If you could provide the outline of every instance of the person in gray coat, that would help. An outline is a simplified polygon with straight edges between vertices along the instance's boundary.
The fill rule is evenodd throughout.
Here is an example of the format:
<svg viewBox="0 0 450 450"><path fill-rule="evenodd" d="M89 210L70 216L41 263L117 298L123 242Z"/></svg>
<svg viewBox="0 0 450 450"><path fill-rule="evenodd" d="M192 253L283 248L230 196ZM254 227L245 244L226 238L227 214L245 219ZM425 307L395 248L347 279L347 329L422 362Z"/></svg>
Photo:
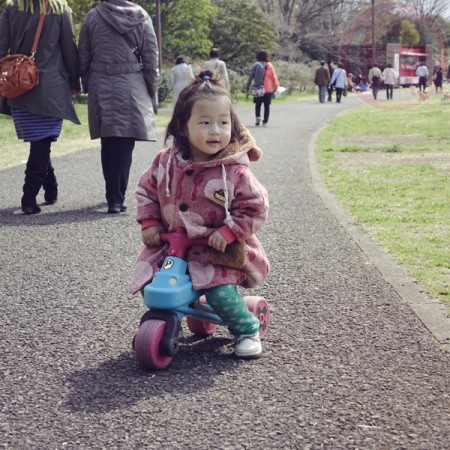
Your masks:
<svg viewBox="0 0 450 450"><path fill-rule="evenodd" d="M56 203L58 193L56 176L50 159L51 145L60 135L63 119L79 124L71 96L80 92L78 57L74 34L70 9L66 0L54 0L49 3L35 57L39 73L39 83L30 91L14 99L2 99L2 113L12 115L18 138L30 143L30 151L25 171L25 179L21 201L22 211L26 214L35 214L41 211L36 198L42 186L46 205ZM10 54L21 54L30 55L41 12L45 10L45 0L8 0L0 18L0 57Z"/></svg>
<svg viewBox="0 0 450 450"><path fill-rule="evenodd" d="M79 36L79 58L83 89L88 95L88 112L90 135L91 139L101 138L101 160L105 186L105 194L108 205L107 213L119 213L126 210L124 202L132 160L132 154L136 140L145 141L156 141L156 127L151 98L156 96L159 77L158 66L158 45L151 18L142 7L126 0L105 0L88 12L84 19Z"/></svg>

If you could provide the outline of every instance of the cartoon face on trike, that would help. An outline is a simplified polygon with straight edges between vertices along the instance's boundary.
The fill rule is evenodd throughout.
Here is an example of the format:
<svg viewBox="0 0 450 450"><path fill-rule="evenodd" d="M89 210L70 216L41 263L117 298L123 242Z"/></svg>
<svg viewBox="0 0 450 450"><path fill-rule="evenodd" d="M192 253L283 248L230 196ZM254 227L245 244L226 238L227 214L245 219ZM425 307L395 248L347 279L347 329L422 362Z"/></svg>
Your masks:
<svg viewBox="0 0 450 450"><path fill-rule="evenodd" d="M151 283L145 286L143 290L144 303L148 309L142 316L138 330L133 339L133 347L137 363L144 369L163 369L167 367L178 352L183 320L186 316L186 323L190 332L196 335L205 337L213 335L218 325L223 325L222 320L206 302L205 297L193 288L191 279L188 272L188 262L184 259L187 250L193 245L203 244L207 246L207 238L190 239L184 229L180 229L173 233L161 233L161 240L166 241L169 245L166 256L160 271L156 273ZM270 319L270 312L267 300L258 296L245 296L244 300L250 310L258 319L260 323L259 334L261 340L267 335Z"/></svg>

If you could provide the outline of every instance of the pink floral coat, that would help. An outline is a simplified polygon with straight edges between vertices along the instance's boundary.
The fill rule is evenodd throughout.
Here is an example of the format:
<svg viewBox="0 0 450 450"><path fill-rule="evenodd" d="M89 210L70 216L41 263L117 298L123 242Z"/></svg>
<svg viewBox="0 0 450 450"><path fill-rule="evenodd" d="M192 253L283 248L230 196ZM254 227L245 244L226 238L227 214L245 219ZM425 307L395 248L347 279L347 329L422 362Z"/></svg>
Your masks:
<svg viewBox="0 0 450 450"><path fill-rule="evenodd" d="M257 161L262 154L247 129L243 127L240 141L229 145L208 162L196 163L186 157L175 148L168 148L160 151L155 157L150 167L141 177L136 188L137 210L137 220L143 229L149 226L162 225L166 231L171 232L181 227L185 228L190 238L208 237L218 228L229 242L239 241L245 252L243 263L236 269L226 263L227 256L225 251L225 261L220 264L212 264L214 250L206 245L195 245L189 251L187 257L189 271L195 289L205 289L224 284L235 284L251 288L263 282L269 272L269 263L262 247L255 234L265 223L268 213L268 193L248 167L250 161ZM136 293L151 281L164 259L168 244L157 247L143 246L137 260L133 282L130 288L130 293ZM228 259L233 260L231 253Z"/></svg>

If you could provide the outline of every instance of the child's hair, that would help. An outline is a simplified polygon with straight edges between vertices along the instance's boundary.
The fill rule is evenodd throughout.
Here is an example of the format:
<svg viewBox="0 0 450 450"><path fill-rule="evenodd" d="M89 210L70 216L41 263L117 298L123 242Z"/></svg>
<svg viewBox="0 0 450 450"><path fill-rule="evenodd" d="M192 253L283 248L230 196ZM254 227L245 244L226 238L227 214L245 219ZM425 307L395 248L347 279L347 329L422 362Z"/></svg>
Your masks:
<svg viewBox="0 0 450 450"><path fill-rule="evenodd" d="M190 146L187 128L187 123L190 118L193 107L196 101L203 99L210 99L219 96L226 96L232 101L230 94L219 82L219 78L213 75L212 71L206 70L199 73L180 93L171 118L166 131L165 144L169 138L173 137L173 143L176 148L189 156L191 151ZM231 143L239 139L241 132L241 124L231 105L230 115L231 119Z"/></svg>

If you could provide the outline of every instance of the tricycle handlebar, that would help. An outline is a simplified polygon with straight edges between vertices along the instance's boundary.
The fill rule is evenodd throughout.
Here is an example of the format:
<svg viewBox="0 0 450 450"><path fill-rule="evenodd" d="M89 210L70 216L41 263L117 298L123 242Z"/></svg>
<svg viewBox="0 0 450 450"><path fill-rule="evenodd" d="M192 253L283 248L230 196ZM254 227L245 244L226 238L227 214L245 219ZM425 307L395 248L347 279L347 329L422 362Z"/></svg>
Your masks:
<svg viewBox="0 0 450 450"><path fill-rule="evenodd" d="M175 232L167 233L161 233L160 236L161 240L169 243L169 248L167 252L167 255L183 258L187 249L194 245L208 245L208 238L194 238L192 239L187 236L187 231L183 228L178 228Z"/></svg>

